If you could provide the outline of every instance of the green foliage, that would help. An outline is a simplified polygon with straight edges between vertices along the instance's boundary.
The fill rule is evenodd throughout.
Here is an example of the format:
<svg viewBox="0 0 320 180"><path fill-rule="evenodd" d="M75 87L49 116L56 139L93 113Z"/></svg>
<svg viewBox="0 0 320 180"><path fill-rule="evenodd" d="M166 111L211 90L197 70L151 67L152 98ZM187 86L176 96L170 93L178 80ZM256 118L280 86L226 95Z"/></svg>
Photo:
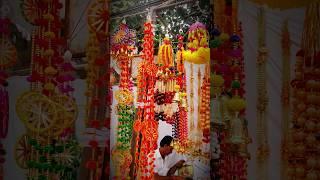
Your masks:
<svg viewBox="0 0 320 180"><path fill-rule="evenodd" d="M211 17L210 6L210 0L196 0L193 2L179 5L157 10L154 12L156 16L155 21L154 27L155 31L154 44L155 53L156 55L160 43L167 33L173 43L174 50L176 48L177 42L177 35L181 34L185 37L187 36L187 32L190 25L198 21L205 24L209 27ZM146 14L139 14L126 17L125 20L129 27L136 30L137 34L136 41L136 46L138 46L139 51L142 50L143 29L143 25L146 20ZM123 19L111 19L111 35L123 20ZM137 6L143 4L143 1L139 1L139 4L137 1L135 6L128 6L126 10ZM117 4L115 8L117 8L122 4L118 0L117 3L113 3L111 7L112 9L114 4ZM141 9L141 12L146 10L145 9Z"/></svg>

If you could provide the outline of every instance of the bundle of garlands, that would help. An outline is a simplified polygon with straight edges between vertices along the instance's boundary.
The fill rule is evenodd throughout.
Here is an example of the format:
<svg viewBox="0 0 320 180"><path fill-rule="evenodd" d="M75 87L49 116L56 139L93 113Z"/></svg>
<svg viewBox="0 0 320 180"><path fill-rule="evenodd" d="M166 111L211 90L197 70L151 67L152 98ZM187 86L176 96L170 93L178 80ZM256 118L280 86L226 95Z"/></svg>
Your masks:
<svg viewBox="0 0 320 180"><path fill-rule="evenodd" d="M27 133L23 135L18 141L16 145L15 154L17 164L22 168L28 170L27 175L28 179L49 179L52 177L60 179L72 179L76 174L76 169L79 165L79 160L80 152L79 147L73 136L73 123L77 117L77 108L71 93L74 90L69 83L74 80L71 72L74 70L70 62L71 56L66 55L64 59L61 55L65 46L65 40L60 36L62 24L59 15L59 11L63 6L58 0L46 1L23 1L22 6L23 12L27 20L36 27L32 34L31 65L31 75L26 78L30 83L30 91L26 92L19 97L16 104L16 109L18 116L27 128Z"/></svg>
<svg viewBox="0 0 320 180"><path fill-rule="evenodd" d="M209 35L206 26L202 23L196 22L190 26L188 32L188 41L186 50L182 51L182 56L184 61L184 66L185 72L188 77L186 81L186 88L188 103L188 115L187 117L190 124L189 134L188 132L190 142L188 150L195 157L201 157L203 163L209 164L210 120L210 82L209 78L210 72L210 50L208 45Z"/></svg>
<svg viewBox="0 0 320 180"><path fill-rule="evenodd" d="M213 39L211 40L210 45L212 49L211 53L213 64L213 71L211 75L211 83L214 85L211 91L211 95L213 98L213 114L214 128L219 140L219 144L214 146L221 148L216 151L221 152L214 160L217 170L213 174L214 177L226 179L232 179L235 175L241 179L246 179L247 173L247 160L249 156L247 152L247 145L249 142L247 131L247 123L244 117L245 110L244 87L244 63L242 45L242 38L241 29L235 25L233 31L230 26L231 25L236 15L232 13L236 5L226 3L225 8L220 11L218 10L215 12L222 12L227 14L214 14L217 18L217 22L222 22L223 19L218 18L228 18L224 21L227 24L216 24L221 26L222 31L215 26L212 30ZM225 2L221 2L220 3L225 4Z"/></svg>
<svg viewBox="0 0 320 180"><path fill-rule="evenodd" d="M158 66L157 79L155 87L156 88L155 97L156 106L155 107L155 118L158 122L160 120L172 125L173 127L172 132L174 140L174 144L177 151L184 151L184 147L186 146L187 134L187 123L186 108L187 106L186 95L183 90L185 90L185 78L184 73L182 52L183 50L183 35L179 39L178 49L175 61L174 60L174 52L169 38L165 37L162 44L159 49L158 54L157 62Z"/></svg>

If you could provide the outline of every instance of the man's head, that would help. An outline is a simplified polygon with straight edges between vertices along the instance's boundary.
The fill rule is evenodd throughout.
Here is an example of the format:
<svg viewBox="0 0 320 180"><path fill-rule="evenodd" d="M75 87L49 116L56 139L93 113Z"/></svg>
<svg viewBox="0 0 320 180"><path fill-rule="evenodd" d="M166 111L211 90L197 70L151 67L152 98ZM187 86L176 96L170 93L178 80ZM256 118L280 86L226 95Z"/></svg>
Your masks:
<svg viewBox="0 0 320 180"><path fill-rule="evenodd" d="M173 146L172 147L173 138L170 136L165 136L160 142L160 148L162 152L162 155L165 156L169 155L171 152L172 154Z"/></svg>

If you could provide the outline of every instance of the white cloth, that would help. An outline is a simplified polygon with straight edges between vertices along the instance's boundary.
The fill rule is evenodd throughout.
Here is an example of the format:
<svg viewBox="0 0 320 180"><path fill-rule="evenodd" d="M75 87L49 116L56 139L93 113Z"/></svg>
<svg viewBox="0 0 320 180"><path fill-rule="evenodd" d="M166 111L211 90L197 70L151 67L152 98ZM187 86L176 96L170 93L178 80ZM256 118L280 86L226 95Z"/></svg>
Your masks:
<svg viewBox="0 0 320 180"><path fill-rule="evenodd" d="M167 176L167 174L171 167L173 167L178 161L183 160L187 161L186 157L180 154L179 154L174 150L168 155L163 159L160 153L159 149L157 149L156 151L155 149L154 158L155 158L154 163L154 173L158 173L158 175L163 176ZM149 163L148 163L149 165L151 161L152 163L152 159L150 158L149 158ZM175 175L177 175L177 171L176 170Z"/></svg>

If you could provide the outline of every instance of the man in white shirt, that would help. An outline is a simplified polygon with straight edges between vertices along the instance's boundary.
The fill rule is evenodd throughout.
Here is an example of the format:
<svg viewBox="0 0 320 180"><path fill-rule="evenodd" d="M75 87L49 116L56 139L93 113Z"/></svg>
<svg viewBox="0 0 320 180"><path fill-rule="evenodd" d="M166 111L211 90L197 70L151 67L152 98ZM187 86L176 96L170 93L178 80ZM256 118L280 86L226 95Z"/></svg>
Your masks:
<svg viewBox="0 0 320 180"><path fill-rule="evenodd" d="M160 142L160 148L156 149L154 155L154 179L184 179L184 178L177 176L177 170L182 167L186 160L186 158L174 151L172 144L174 139L170 136L165 136Z"/></svg>

